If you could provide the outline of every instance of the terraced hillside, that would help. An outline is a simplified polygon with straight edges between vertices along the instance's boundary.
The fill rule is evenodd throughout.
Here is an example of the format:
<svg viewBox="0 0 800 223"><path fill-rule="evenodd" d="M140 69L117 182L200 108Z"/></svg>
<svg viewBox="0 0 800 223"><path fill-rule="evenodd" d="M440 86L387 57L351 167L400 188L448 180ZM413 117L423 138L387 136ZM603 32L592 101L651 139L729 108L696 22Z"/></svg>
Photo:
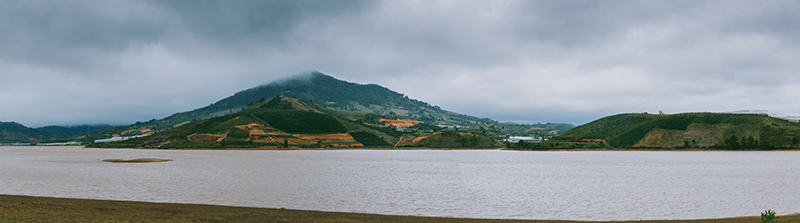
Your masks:
<svg viewBox="0 0 800 223"><path fill-rule="evenodd" d="M328 114L335 112L300 100L289 98L274 98L259 101L243 111L228 115L206 119L181 125L171 129L159 132L150 136L109 143L94 143L89 147L122 147L176 149L201 148L257 148L272 147L276 148L297 147L386 146L394 144L398 139L393 129L376 127L364 125L357 122L342 119Z"/></svg>

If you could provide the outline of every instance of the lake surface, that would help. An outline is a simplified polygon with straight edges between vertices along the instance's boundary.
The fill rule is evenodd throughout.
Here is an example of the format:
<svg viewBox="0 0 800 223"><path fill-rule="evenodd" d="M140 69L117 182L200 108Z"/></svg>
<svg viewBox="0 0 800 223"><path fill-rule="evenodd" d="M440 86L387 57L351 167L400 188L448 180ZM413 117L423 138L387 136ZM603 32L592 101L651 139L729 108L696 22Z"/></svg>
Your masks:
<svg viewBox="0 0 800 223"><path fill-rule="evenodd" d="M685 219L755 216L769 208L781 215L800 212L800 151L744 152L702 151L600 151L532 152L489 150L320 150L292 151L87 149L80 147L0 147L0 194L138 201L209 204L384 214L486 218L597 220ZM166 158L175 161L156 163L106 163L101 159Z"/></svg>

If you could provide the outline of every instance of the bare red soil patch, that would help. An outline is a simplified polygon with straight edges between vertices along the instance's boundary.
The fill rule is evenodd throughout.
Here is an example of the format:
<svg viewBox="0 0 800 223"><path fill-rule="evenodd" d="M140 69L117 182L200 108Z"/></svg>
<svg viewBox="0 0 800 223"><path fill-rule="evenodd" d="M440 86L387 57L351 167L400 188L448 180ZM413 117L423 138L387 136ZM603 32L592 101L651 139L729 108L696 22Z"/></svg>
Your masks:
<svg viewBox="0 0 800 223"><path fill-rule="evenodd" d="M384 126L394 126L400 128L405 128L413 126L417 124L422 123L421 121L418 121L406 119L388 119L382 118L378 122L382 122L386 125Z"/></svg>

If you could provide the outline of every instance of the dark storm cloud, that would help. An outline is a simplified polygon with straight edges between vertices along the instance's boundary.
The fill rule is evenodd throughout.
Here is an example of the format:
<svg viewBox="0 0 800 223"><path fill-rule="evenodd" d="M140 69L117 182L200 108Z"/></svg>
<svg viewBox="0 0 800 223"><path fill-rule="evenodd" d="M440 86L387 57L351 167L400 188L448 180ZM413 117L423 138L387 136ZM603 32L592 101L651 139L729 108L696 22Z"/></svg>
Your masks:
<svg viewBox="0 0 800 223"><path fill-rule="evenodd" d="M579 124L617 112L652 112L723 111L755 108L800 115L800 105L791 101L800 96L799 40L800 4L794 1L335 1L181 1L117 0L111 1L0 1L0 99L6 106L0 112L0 120L14 120L30 125L98 123L127 124L205 106L237 91L304 72L318 70L349 81L380 84L413 97L460 113L511 121L549 121Z"/></svg>

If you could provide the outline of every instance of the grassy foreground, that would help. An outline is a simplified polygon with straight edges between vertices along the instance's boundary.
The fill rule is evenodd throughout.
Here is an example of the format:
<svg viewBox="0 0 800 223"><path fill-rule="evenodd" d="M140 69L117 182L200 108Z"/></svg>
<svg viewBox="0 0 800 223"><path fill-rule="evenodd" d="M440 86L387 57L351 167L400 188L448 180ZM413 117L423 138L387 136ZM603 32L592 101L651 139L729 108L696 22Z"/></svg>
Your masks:
<svg viewBox="0 0 800 223"><path fill-rule="evenodd" d="M577 222L575 221L515 220L472 219L401 216L311 211L219 206L211 205L153 203L137 202L35 197L26 196L0 195L0 222L474 222L478 223L489 222ZM743 217L737 218L701 220L645 221L629 221L632 222L760 222L760 217ZM800 215L780 216L779 222L800 222Z"/></svg>

